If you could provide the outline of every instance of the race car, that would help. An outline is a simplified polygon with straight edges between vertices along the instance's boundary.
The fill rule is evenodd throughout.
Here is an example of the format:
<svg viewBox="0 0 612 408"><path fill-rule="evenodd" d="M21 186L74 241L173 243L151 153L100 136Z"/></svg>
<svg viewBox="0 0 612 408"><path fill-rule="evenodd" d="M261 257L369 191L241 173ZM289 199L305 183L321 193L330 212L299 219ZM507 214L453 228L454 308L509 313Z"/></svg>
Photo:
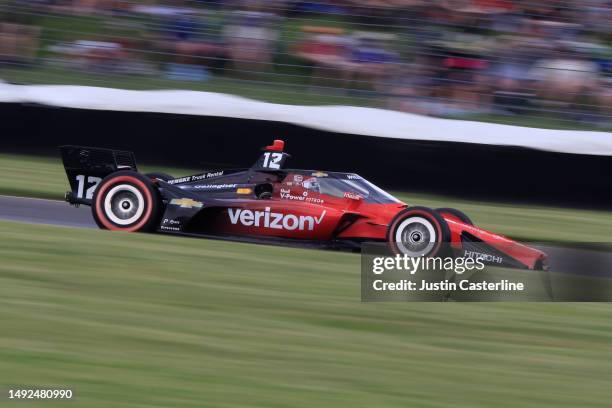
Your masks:
<svg viewBox="0 0 612 408"><path fill-rule="evenodd" d="M530 269L545 269L546 253L474 226L470 219L459 210L448 208L433 209L408 205L355 173L290 169L285 166L290 156L284 149L285 142L276 139L273 144L264 148L257 162L250 169L214 170L177 178L161 173L142 174L138 172L133 152L75 146L61 146L60 150L71 188L65 199L71 204L91 206L93 218L100 228L116 231L135 232L153 232L211 236L232 239L239 238L263 240L273 242L309 243L331 248L349 248L358 250L363 242L385 242L392 253L413 256L435 256L452 247L452 253L479 257L495 264Z"/></svg>

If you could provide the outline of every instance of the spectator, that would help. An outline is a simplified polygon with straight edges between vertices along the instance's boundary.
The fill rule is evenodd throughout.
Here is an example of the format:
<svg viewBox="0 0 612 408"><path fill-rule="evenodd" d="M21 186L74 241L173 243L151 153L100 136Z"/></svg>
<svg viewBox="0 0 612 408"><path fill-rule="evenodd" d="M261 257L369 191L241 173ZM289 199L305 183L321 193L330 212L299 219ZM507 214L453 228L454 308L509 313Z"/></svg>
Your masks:
<svg viewBox="0 0 612 408"><path fill-rule="evenodd" d="M230 60L234 74L241 76L253 76L253 72L269 70L272 59L272 55L275 49L275 43L278 38L278 34L272 23L278 20L276 16L270 13L255 11L237 11L232 14L229 23L225 26L224 33L225 42L227 47L229 60Z"/></svg>
<svg viewBox="0 0 612 408"><path fill-rule="evenodd" d="M252 87L268 91L259 76L285 84L309 85L312 93L329 95L354 89L363 102L372 104L388 94L388 107L433 115L508 114L533 114L572 120L568 112L609 115L610 93L606 76L611 74L612 3L606 0L542 1L494 0L445 0L437 2L418 0L324 0L318 1L256 0L150 0L135 2L115 0L5 0L0 12L0 61L6 66L40 63L91 72L121 74L166 72L169 79L202 81L220 75L257 79ZM46 46L41 53L38 48L43 41ZM44 17L51 12L54 18Z"/></svg>
<svg viewBox="0 0 612 408"><path fill-rule="evenodd" d="M311 85L330 85L339 84L344 88L347 84L350 74L350 63L349 59L350 47L352 42L351 38L346 35L344 29L324 26L302 26L303 37L293 49L294 55L314 67L311 74Z"/></svg>
<svg viewBox="0 0 612 408"><path fill-rule="evenodd" d="M563 48L559 48L557 53L558 57L537 60L532 71L533 78L537 81L538 94L544 104L570 106L574 104L578 104L595 90L598 83L599 75L599 68L596 63L590 61L579 54L566 52Z"/></svg>
<svg viewBox="0 0 612 408"><path fill-rule="evenodd" d="M10 23L0 23L0 63L2 62L22 65L25 64L30 64L35 61L39 43L40 27L35 26Z"/></svg>
<svg viewBox="0 0 612 408"><path fill-rule="evenodd" d="M383 34L371 32L358 32L354 34L355 44L351 51L351 61L352 63L350 73L353 80L359 81L361 88L365 82L368 87L374 90L381 89L381 83L391 76L398 60L398 55L386 48L386 44L392 41L396 38L394 34Z"/></svg>

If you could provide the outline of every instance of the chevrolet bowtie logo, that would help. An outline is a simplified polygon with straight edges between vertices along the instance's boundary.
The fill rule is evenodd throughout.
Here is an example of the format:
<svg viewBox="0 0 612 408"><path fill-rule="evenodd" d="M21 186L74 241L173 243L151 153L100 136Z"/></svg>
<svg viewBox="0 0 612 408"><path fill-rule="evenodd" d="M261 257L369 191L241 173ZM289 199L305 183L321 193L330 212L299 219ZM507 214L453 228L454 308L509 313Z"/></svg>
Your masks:
<svg viewBox="0 0 612 408"><path fill-rule="evenodd" d="M202 208L204 203L187 198L183 198L181 199L172 199L170 203L170 204L175 205L177 205L183 208Z"/></svg>

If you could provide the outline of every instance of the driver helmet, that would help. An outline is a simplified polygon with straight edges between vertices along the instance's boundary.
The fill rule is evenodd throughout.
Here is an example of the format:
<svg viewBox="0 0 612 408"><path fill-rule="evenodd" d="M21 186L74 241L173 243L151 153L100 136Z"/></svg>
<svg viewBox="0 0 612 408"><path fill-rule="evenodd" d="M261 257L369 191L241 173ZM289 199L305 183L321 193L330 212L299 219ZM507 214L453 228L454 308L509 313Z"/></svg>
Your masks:
<svg viewBox="0 0 612 408"><path fill-rule="evenodd" d="M306 189L318 192L320 192L320 185L318 181L314 176L303 181L303 187Z"/></svg>

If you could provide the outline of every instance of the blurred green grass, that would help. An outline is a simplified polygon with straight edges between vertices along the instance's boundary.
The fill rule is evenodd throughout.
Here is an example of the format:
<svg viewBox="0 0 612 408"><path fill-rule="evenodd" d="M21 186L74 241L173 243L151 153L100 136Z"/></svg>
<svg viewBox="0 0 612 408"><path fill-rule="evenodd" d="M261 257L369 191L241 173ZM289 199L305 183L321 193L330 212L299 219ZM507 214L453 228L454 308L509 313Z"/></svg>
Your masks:
<svg viewBox="0 0 612 408"><path fill-rule="evenodd" d="M399 192L395 195L411 205L425 205L433 208L446 207L456 207L468 214L476 224L484 228L520 239L540 241L593 242L609 242L612 229L612 213L603 211L578 210L574 209L502 203L481 202L448 197L403 192ZM0 155L0 194L57 199L63 199L63 194L70 189L60 159L10 155ZM151 166L142 166L141 171L145 172L159 170L177 176L196 173L197 170L176 169Z"/></svg>
<svg viewBox="0 0 612 408"><path fill-rule="evenodd" d="M447 304L418 303L360 304L359 255L143 234L124 234L101 231L0 222L0 387L72 387L77 397L74 406L83 407L555 407L606 407L612 397L612 333L609 304L547 304L525 303ZM7 403L2 406L73 406L67 402Z"/></svg>

